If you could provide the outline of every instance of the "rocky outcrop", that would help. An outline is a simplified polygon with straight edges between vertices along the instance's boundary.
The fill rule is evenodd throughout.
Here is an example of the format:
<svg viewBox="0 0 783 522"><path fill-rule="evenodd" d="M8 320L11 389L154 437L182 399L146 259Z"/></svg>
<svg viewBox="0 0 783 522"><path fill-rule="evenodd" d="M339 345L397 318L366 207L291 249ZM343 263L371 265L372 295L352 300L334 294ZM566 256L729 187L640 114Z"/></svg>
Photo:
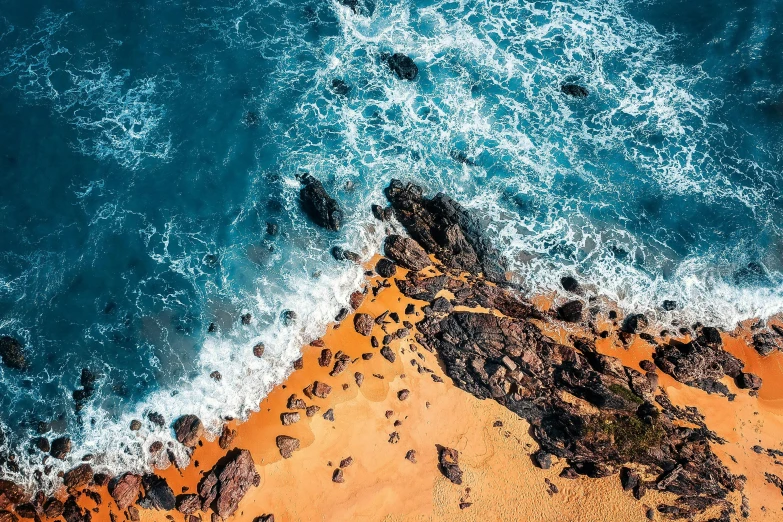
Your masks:
<svg viewBox="0 0 783 522"><path fill-rule="evenodd" d="M329 230L336 231L340 229L343 219L343 213L337 201L327 193L320 181L308 174L305 174L299 177L303 186L300 191L300 199L302 207L306 214L318 225Z"/></svg>
<svg viewBox="0 0 783 522"><path fill-rule="evenodd" d="M141 489L142 479L140 475L130 473L126 473L109 482L109 492L118 508L123 511L129 506L135 504L139 497Z"/></svg>
<svg viewBox="0 0 783 522"><path fill-rule="evenodd" d="M729 392L728 388L720 380L725 376L736 378L741 375L744 363L729 353L725 351L715 342L708 344L708 339L701 336L687 344L674 340L666 344L658 346L653 357L656 364L661 370L687 385L699 388L711 393L717 393L727 396Z"/></svg>
<svg viewBox="0 0 783 522"><path fill-rule="evenodd" d="M447 267L455 271L465 271L475 275L483 274L486 279L495 282L505 282L506 262L484 235L486 227L482 225L459 204L444 194L440 193L430 199L424 197L422 188L413 184L405 184L398 180L393 180L385 192L397 218L406 229L411 237L416 240L427 253L435 255L437 259Z"/></svg>
<svg viewBox="0 0 783 522"><path fill-rule="evenodd" d="M191 448L195 447L202 436L204 432L203 425L198 417L194 415L184 415L176 420L174 424L174 429L177 440L184 445Z"/></svg>
<svg viewBox="0 0 783 522"><path fill-rule="evenodd" d="M9 336L2 336L0 339L0 358L5 366L19 370L24 370L29 366L21 342L14 338Z"/></svg>
<svg viewBox="0 0 783 522"><path fill-rule="evenodd" d="M231 452L221 459L209 473L205 475L200 484L198 490L204 508L211 507L221 518L225 519L233 514L238 508L240 502L248 492L251 486L258 486L260 482L260 477L256 471L250 451L237 449Z"/></svg>
<svg viewBox="0 0 783 522"><path fill-rule="evenodd" d="M390 235L385 239L384 246L384 253L388 257L404 268L415 271L421 270L431 265L431 261L422 247L413 239L397 235Z"/></svg>
<svg viewBox="0 0 783 522"><path fill-rule="evenodd" d="M391 71L400 79L411 81L415 80L418 75L418 68L414 61L407 55L400 53L395 53L391 55L386 54L382 57Z"/></svg>

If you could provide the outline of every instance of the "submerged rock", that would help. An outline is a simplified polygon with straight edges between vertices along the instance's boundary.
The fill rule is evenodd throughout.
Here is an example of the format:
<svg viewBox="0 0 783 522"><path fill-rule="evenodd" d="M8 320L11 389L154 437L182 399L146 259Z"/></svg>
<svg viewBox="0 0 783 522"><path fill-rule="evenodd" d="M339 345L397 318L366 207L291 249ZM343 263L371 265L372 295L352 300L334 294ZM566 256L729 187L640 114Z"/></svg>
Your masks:
<svg viewBox="0 0 783 522"><path fill-rule="evenodd" d="M0 358L5 366L19 370L24 370L29 366L21 342L14 338L9 336L2 336L0 339Z"/></svg>
<svg viewBox="0 0 783 522"><path fill-rule="evenodd" d="M569 96L577 98L584 98L588 96L588 90L584 87L580 85L572 83L566 83L561 86L561 92Z"/></svg>
<svg viewBox="0 0 783 522"><path fill-rule="evenodd" d="M390 56L386 55L383 57L388 67L399 79L404 80L413 81L418 75L418 68L414 61L408 56L402 53L395 53Z"/></svg>
<svg viewBox="0 0 783 522"><path fill-rule="evenodd" d="M336 231L340 229L343 218L343 213L336 199L332 198L326 191L320 181L308 174L304 174L299 178L303 186L300 192L300 198L303 209L314 222L320 226L329 230Z"/></svg>
<svg viewBox="0 0 783 522"><path fill-rule="evenodd" d="M72 444L70 438L66 436L60 437L52 441L50 454L55 458L62 460L70 453Z"/></svg>

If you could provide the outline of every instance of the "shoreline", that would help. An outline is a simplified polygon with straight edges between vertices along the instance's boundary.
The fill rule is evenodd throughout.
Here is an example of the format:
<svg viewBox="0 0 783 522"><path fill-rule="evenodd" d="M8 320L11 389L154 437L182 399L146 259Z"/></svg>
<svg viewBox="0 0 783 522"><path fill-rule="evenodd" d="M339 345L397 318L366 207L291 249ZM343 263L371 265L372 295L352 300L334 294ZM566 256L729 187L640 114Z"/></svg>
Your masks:
<svg viewBox="0 0 783 522"><path fill-rule="evenodd" d="M233 520L265 520L259 516L272 513L283 520L338 520L347 513L375 520L468 519L481 515L500 519L556 520L573 515L574 501L586 507L579 520L646 520L650 509L676 502L672 492L648 490L639 502L622 488L615 472L601 477L561 478L569 458L551 454L552 468L542 470L530 457L542 447L534 436L534 426L492 398L479 399L454 382L438 350L428 351L430 337L417 328L388 343L396 355L394 362L387 361L354 324L355 314L369 314L374 320L386 311L398 313L400 323L372 324L373 335L394 334L407 319L418 326L430 316L447 317L452 313L487 314L533 324L554 342L573 348L580 339L592 339L597 354L614 357L643 376L641 361L650 359L656 344L689 343L692 336L641 338L641 331L629 335L620 321L601 317L577 323L559 320L549 296L534 297L535 308L522 300L510 302L504 290L492 297L499 306L483 307L472 291L502 288L502 278L493 265L491 246L484 245L483 259L475 258L489 278L475 277L477 270L463 270L465 260L444 260L429 248L426 266L414 276L400 266L390 277L368 276L367 289L378 288L381 281L408 281L409 293L432 294L417 301L392 282L374 298L371 290L358 308L339 323L329 324L323 337L302 350L303 369L295 370L261 402L257 411L244 423L228 422L228 429L238 431L230 446L197 435L190 465L181 471L173 465L157 472L180 504L199 489L199 482L233 447L249 450L259 486L248 485ZM760 376L764 383L755 398L725 375L718 380L729 395L711 394L679 382L664 371L655 371L657 383L676 408L697 404L705 425L727 443L709 443L722 463L734 473L767 468L779 450L775 436L783 426L783 354L777 351L762 359L752 347L751 329L738 329L712 344L744 361L744 372ZM737 491L744 491L755 520L773 520L781 490L758 472L747 474L747 484L730 494L735 514L741 513L743 500ZM68 522L111 519L110 513L133 520L134 514L117 508L107 485L89 476L76 503L87 511L64 516ZM436 444L457 449L466 480L459 489L439 471ZM292 393L321 409L308 418L302 410L298 422L282 427L281 416ZM387 241L387 255L399 264L424 262L412 245L392 255ZM300 448L284 459L275 441L281 434L298 439ZM314 382L327 382L332 390L325 398L305 397L303 389ZM596 407L570 391L566 401L591 416ZM427 291L426 281L450 273L449 285L434 293ZM347 368L332 377L328 374L340 350L348 356ZM424 313L423 306L435 307L435 300L446 297L440 304L453 300L451 310ZM342 473L343 482L332 482L340 461L350 456L355 460ZM317 360L325 346L333 352L329 366L320 366ZM141 509L140 520L159 520L158 510ZM191 513L170 512L177 518L192 522L202 503ZM417 452L415 465L404 457L411 448ZM415 304L417 315L404 314L409 304ZM408 389L411 396L401 401L396 393ZM322 416L330 407L334 413L333 423ZM711 513L715 506L697 512L699 516ZM540 481L541 488L532 493L530 486ZM391 433L397 433L399 441L390 444ZM356 371L362 373L361 387L357 382ZM371 263L378 271L376 255Z"/></svg>

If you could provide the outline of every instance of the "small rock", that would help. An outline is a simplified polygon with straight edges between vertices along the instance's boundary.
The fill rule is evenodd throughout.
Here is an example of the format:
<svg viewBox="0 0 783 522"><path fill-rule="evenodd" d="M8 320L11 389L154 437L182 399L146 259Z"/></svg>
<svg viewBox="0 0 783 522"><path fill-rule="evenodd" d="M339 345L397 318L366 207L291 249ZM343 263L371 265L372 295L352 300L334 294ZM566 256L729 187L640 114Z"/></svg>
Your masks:
<svg viewBox="0 0 783 522"><path fill-rule="evenodd" d="M306 408L306 416L309 417L313 417L320 409L320 407L316 405L311 405Z"/></svg>
<svg viewBox="0 0 783 522"><path fill-rule="evenodd" d="M276 444L283 458L290 458L295 450L296 452L300 447L300 441L297 439L289 436L283 435L279 435L276 439Z"/></svg>
<svg viewBox="0 0 783 522"><path fill-rule="evenodd" d="M323 414L323 418L329 421L333 422L334 420L334 413L332 408L330 408Z"/></svg>
<svg viewBox="0 0 783 522"><path fill-rule="evenodd" d="M319 366L323 367L327 367L331 364L332 356L333 355L331 350L326 348L321 351L320 356L318 360Z"/></svg>
<svg viewBox="0 0 783 522"><path fill-rule="evenodd" d="M252 314L248 313L241 315L241 321L242 325L248 325L251 323L252 319Z"/></svg>
<svg viewBox="0 0 783 522"><path fill-rule="evenodd" d="M132 420L130 424L130 430L133 431L138 431L141 429L142 425L141 421L137 420Z"/></svg>
<svg viewBox="0 0 783 522"><path fill-rule="evenodd" d="M575 323L582 321L583 307L582 301L573 300L567 302L558 308L557 311L558 318L564 321Z"/></svg>
<svg viewBox="0 0 783 522"><path fill-rule="evenodd" d="M461 485L463 473L458 464L459 454L457 450L450 448L438 445L439 457L439 467L442 473L454 484Z"/></svg>
<svg viewBox="0 0 783 522"><path fill-rule="evenodd" d="M344 468L350 466L353 462L352 456L351 458L350 456L341 461L339 466L340 468Z"/></svg>
<svg viewBox="0 0 783 522"><path fill-rule="evenodd" d="M394 444L398 443L400 439L399 434L397 431L390 433L388 441L390 444Z"/></svg>
<svg viewBox="0 0 783 522"><path fill-rule="evenodd" d="M550 469L552 464L551 455L547 452L543 450L540 450L533 454L533 458L536 463L540 468L545 469Z"/></svg>
<svg viewBox="0 0 783 522"><path fill-rule="evenodd" d="M364 376L361 372L356 372L354 375L355 380L357 387L361 387L364 380Z"/></svg>
<svg viewBox="0 0 783 522"><path fill-rule="evenodd" d="M303 364L303 358L300 357L300 358L294 361L293 366L295 370L299 370L303 369L304 365Z"/></svg>
<svg viewBox="0 0 783 522"><path fill-rule="evenodd" d="M416 451L412 449L406 453L405 458L411 462L416 464Z"/></svg>
<svg viewBox="0 0 783 522"><path fill-rule="evenodd" d="M405 268L416 271L422 270L432 264L425 250L415 240L397 235L390 235L385 239L384 249L386 256Z"/></svg>
<svg viewBox="0 0 783 522"><path fill-rule="evenodd" d="M280 414L282 425L287 426L295 423L300 420L300 414L297 412L285 412Z"/></svg>
<svg viewBox="0 0 783 522"><path fill-rule="evenodd" d="M313 385L313 395L322 399L324 399L328 396L332 389L330 385L319 381L316 381Z"/></svg>
<svg viewBox="0 0 783 522"><path fill-rule="evenodd" d="M298 398L296 394L292 394L288 399L287 404L287 409L291 410L296 409L304 409L307 407L305 401Z"/></svg>
<svg viewBox="0 0 783 522"><path fill-rule="evenodd" d="M333 471L332 481L336 483L344 483L344 474L342 468L338 468Z"/></svg>
<svg viewBox="0 0 783 522"><path fill-rule="evenodd" d="M83 464L66 472L63 478L63 482L66 488L71 489L77 489L87 485L92 480L93 474L93 470L90 464Z"/></svg>
<svg viewBox="0 0 783 522"><path fill-rule="evenodd" d="M23 346L19 340L9 336L2 336L0 339L0 358L5 366L14 369L21 370L25 370L29 365L24 353Z"/></svg>
<svg viewBox="0 0 783 522"><path fill-rule="evenodd" d="M253 348L253 355L258 358L262 357L264 353L265 349L265 347L264 343L257 343Z"/></svg>
<svg viewBox="0 0 783 522"><path fill-rule="evenodd" d="M237 435L237 431L233 429L230 429L227 425L223 425L223 429L218 441L221 449L225 450L229 448Z"/></svg>
<svg viewBox="0 0 783 522"><path fill-rule="evenodd" d="M378 275L384 278L389 278L393 277L396 273L396 266L394 262L386 258L382 258L375 264L375 270Z"/></svg>
<svg viewBox="0 0 783 522"><path fill-rule="evenodd" d="M404 389L399 391L397 395L399 400L402 401L406 400L409 396L410 395L410 391L408 389Z"/></svg>
<svg viewBox="0 0 783 522"><path fill-rule="evenodd" d="M392 363L396 362L396 356L394 352L388 346L385 346L380 350L380 354L388 361Z"/></svg>
<svg viewBox="0 0 783 522"><path fill-rule="evenodd" d="M186 515L189 515L195 513L201 509L201 501L198 495L194 494L184 494L178 496L176 500L176 507L178 511Z"/></svg>

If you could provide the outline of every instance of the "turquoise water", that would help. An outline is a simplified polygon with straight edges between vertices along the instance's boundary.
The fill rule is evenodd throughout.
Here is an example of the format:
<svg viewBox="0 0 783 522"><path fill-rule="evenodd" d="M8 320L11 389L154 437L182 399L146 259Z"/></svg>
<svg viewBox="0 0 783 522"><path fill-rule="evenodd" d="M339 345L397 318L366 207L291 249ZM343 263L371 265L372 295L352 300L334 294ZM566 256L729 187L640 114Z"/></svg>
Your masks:
<svg viewBox="0 0 783 522"><path fill-rule="evenodd" d="M197 413L215 430L224 416L245 416L274 383L284 378L302 343L317 336L361 280L361 268L332 258L328 249L338 244L368 257L378 250L384 230L369 211L393 176L418 181L433 191L445 190L477 213L530 292L557 290L561 276L574 273L596 293L608 295L628 311L643 311L666 321L676 317L729 327L742 318L771 315L783 310L781 213L783 103L780 25L783 17L778 1L716 2L707 9L681 1L469 2L423 1L361 3L355 11L337 2L217 1L186 2L0 1L0 211L0 333L23 340L32 366L24 373L0 367L5 392L0 398L0 416L11 448L17 448L44 420L80 441L74 461L85 453L108 454L98 466L139 468L151 442L169 439L168 430L147 426L137 435L127 431L129 420L157 410L169 420L182 413ZM319 178L345 209L346 225L337 233L310 224L299 209L297 175L306 171ZM379 57L396 51L411 55L420 69L414 83L396 79ZM76 412L72 395L84 366L99 374L95 394ZM590 95L576 100L559 92L565 81L585 86ZM22 452L24 466L38 466L41 456ZM267 356L256 360L250 347L261 340ZM679 302L675 312L659 310L664 298ZM335 78L352 87L347 94L334 92ZM285 325L283 311L295 310L298 320ZM267 235L267 222L279 226L279 235ZM238 318L247 311L254 317L247 327ZM215 369L223 374L220 383L208 378Z"/></svg>

